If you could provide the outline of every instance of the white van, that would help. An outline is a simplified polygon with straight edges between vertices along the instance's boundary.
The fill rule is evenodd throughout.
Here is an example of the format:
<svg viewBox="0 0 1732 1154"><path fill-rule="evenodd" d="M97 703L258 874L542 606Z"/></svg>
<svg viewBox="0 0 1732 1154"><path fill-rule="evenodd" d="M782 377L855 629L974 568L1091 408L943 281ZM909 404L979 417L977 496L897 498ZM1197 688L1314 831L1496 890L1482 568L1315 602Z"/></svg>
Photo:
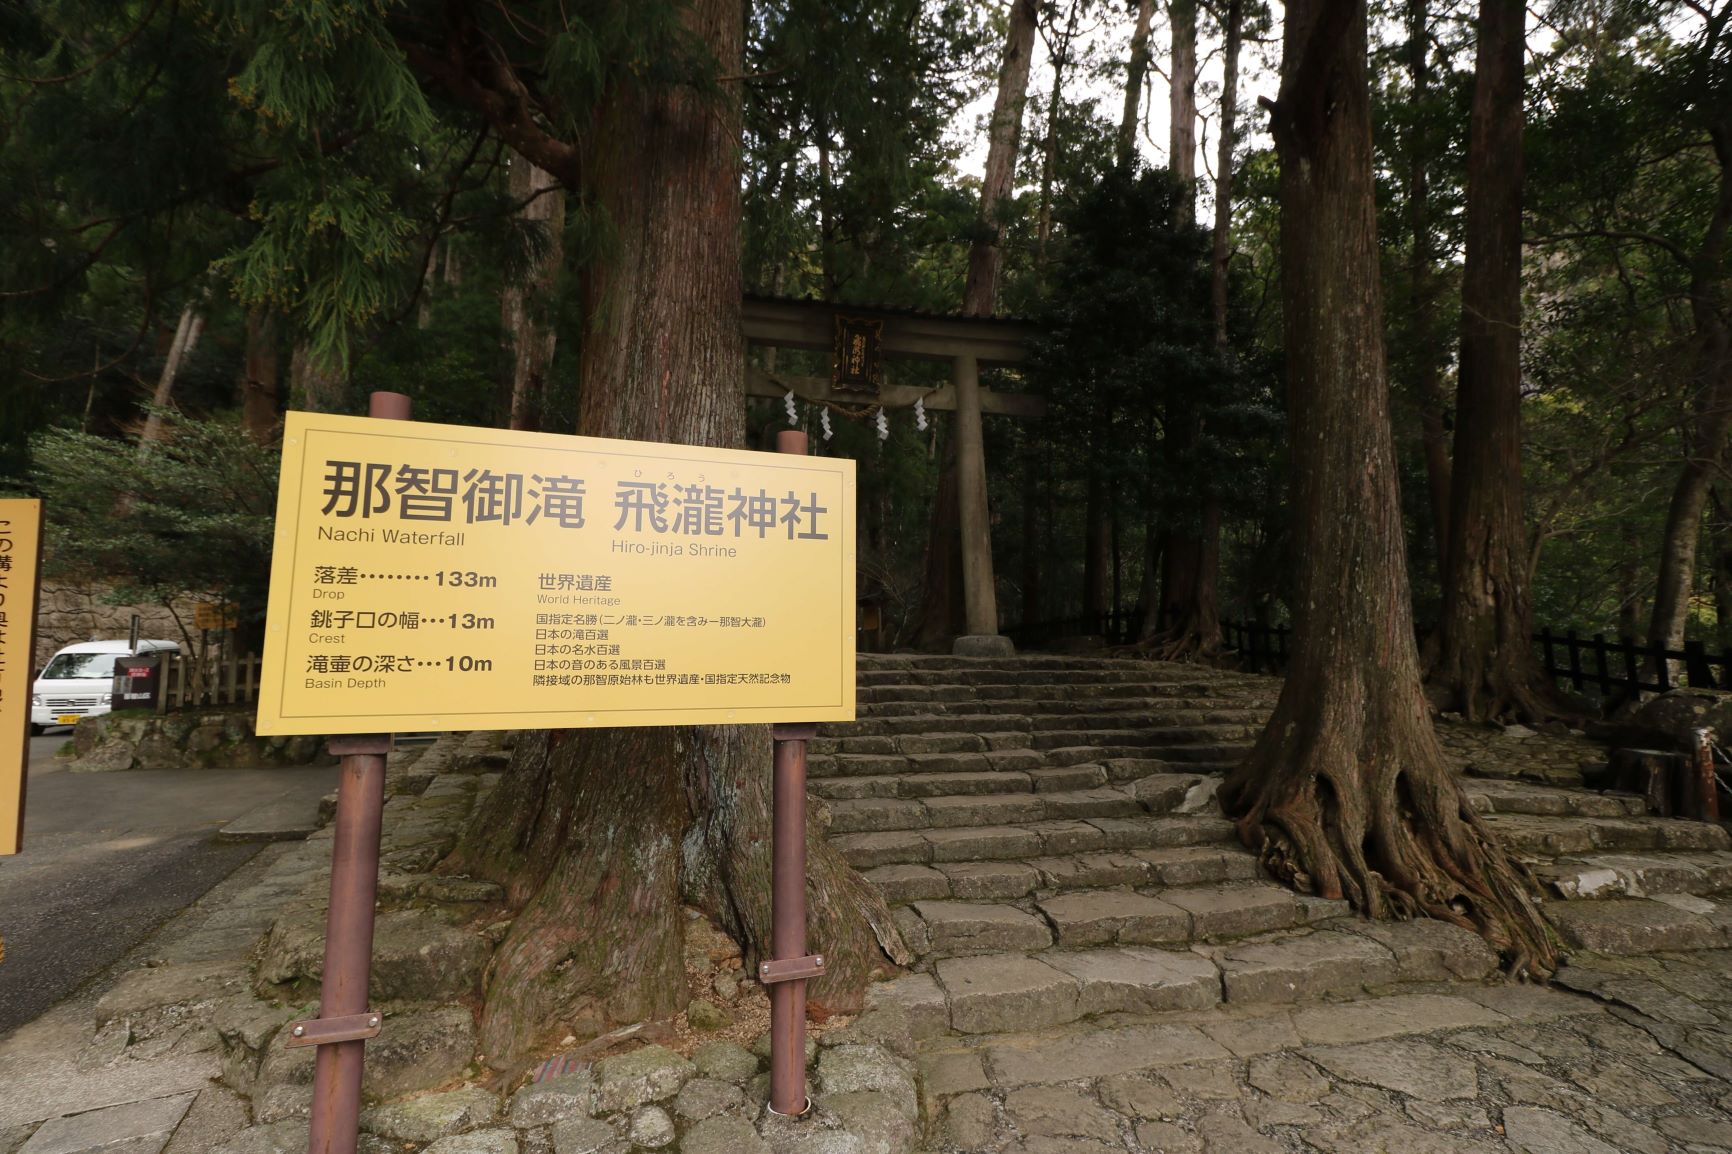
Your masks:
<svg viewBox="0 0 1732 1154"><path fill-rule="evenodd" d="M124 639L92 641L65 646L54 655L36 679L33 688L30 731L34 735L53 725L72 725L84 717L101 715L110 711L116 657L162 651L180 652L180 644L167 640L141 640L136 651Z"/></svg>

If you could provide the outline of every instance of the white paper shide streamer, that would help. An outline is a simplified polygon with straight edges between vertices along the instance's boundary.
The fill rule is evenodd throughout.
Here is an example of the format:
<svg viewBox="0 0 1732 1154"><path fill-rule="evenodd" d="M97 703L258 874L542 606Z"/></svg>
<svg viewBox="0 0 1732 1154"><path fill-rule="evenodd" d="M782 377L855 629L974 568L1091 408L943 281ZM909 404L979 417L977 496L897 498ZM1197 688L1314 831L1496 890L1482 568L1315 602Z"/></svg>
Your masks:
<svg viewBox="0 0 1732 1154"><path fill-rule="evenodd" d="M795 404L795 394L790 390L785 393L784 401L788 422L790 426L796 426L798 423L798 416Z"/></svg>
<svg viewBox="0 0 1732 1154"><path fill-rule="evenodd" d="M924 408L923 397L916 398L914 409L917 430L922 431L926 430L928 423L927 416Z"/></svg>
<svg viewBox="0 0 1732 1154"><path fill-rule="evenodd" d="M885 409L881 407L877 410L875 421L879 440L883 441L887 440L889 433L889 425Z"/></svg>
<svg viewBox="0 0 1732 1154"><path fill-rule="evenodd" d="M820 409L821 417L822 438L827 441L832 438L832 429L829 408Z"/></svg>

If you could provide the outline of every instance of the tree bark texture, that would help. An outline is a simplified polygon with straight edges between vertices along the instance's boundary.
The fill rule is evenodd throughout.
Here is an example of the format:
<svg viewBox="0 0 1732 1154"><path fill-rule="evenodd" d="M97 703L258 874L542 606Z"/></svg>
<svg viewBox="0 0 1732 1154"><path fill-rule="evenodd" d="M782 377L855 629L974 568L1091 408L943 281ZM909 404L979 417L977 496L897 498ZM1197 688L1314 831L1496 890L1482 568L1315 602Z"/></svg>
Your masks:
<svg viewBox="0 0 1732 1154"><path fill-rule="evenodd" d="M518 217L543 233L537 256L521 281L506 284L502 292L502 324L514 359L507 410L508 427L515 430L539 429L547 377L556 350L557 330L554 320L556 283L563 256L565 194L551 175L519 156L511 162L508 181L511 200L523 204Z"/></svg>
<svg viewBox="0 0 1732 1154"><path fill-rule="evenodd" d="M914 642L923 649L944 644L963 632L966 612L960 543L961 535L956 436L947 420L938 429L939 475L930 515L920 620Z"/></svg>
<svg viewBox="0 0 1732 1154"><path fill-rule="evenodd" d="M1481 0L1475 87L1470 125L1461 331L1451 503L1442 611L1429 673L1434 702L1474 721L1546 720L1568 709L1534 655L1527 569L1527 534L1522 498L1521 413L1522 117L1526 10L1521 0Z"/></svg>
<svg viewBox="0 0 1732 1154"><path fill-rule="evenodd" d="M1164 542L1159 620L1163 627L1157 637L1144 637L1144 644L1154 643L1157 657L1172 659L1214 655L1222 643L1218 587L1222 518L1220 501L1210 496L1204 500L1198 529L1194 532L1169 531Z"/></svg>
<svg viewBox="0 0 1732 1154"><path fill-rule="evenodd" d="M239 388L243 428L256 443L263 445L273 442L277 426L280 395L280 370L274 317L265 309L254 309L248 312L246 323L243 370Z"/></svg>
<svg viewBox="0 0 1732 1154"><path fill-rule="evenodd" d="M1061 34L1055 26L1052 33L1051 54L1052 82L1049 94L1045 133L1042 145L1042 162L1037 223L1036 268L1045 268L1053 218L1053 192L1059 143L1058 122L1062 114L1063 86L1068 58L1079 9L1079 0L1071 0L1065 30Z"/></svg>
<svg viewBox="0 0 1732 1154"><path fill-rule="evenodd" d="M1242 840L1274 875L1307 892L1346 900L1373 919L1431 916L1476 929L1504 953L1512 970L1549 971L1554 948L1522 873L1475 814L1444 759L1424 701L1412 621L1384 354L1363 0L1293 0L1287 5L1281 85L1271 120L1280 163L1281 249L1297 565L1293 659L1274 713L1248 760L1227 776L1220 797Z"/></svg>
<svg viewBox="0 0 1732 1154"><path fill-rule="evenodd" d="M443 868L499 881L518 913L489 967L480 1024L481 1049L497 1069L519 1069L568 1032L587 1038L624 1023L671 1015L686 1005L682 901L702 908L741 944L750 973L767 954L770 938L771 750L766 727L683 727L537 732L519 743L504 778ZM586 192L611 223L615 241L588 269L579 430L586 435L737 447L744 441L739 264L739 112L736 93L622 83L605 94L584 168ZM906 960L881 897L832 850L814 822L808 847L811 940L830 962L810 992L817 1012L853 1010L885 947ZM713 52L721 75L738 73L743 26L740 0L696 0L682 14L689 31Z"/></svg>
<svg viewBox="0 0 1732 1154"><path fill-rule="evenodd" d="M1222 351L1228 347L1229 266L1231 257L1232 207L1237 115L1237 88L1242 39L1243 0L1228 0L1224 16L1223 73L1220 107L1220 129L1217 157L1215 198L1211 253L1211 302L1216 344Z"/></svg>
<svg viewBox="0 0 1732 1154"><path fill-rule="evenodd" d="M1083 611L1092 631L1096 622L1112 610L1112 546L1111 517L1112 499L1111 482L1095 469L1088 477L1085 506L1083 588Z"/></svg>
<svg viewBox="0 0 1732 1154"><path fill-rule="evenodd" d="M1416 117L1408 143L1407 204L1411 242L1409 250L1409 305L1414 327L1408 338L1417 342L1415 390L1420 410L1421 434L1433 520L1434 540L1440 584L1446 580L1451 477L1451 463L1444 417L1444 392L1440 376L1440 356L1433 346L1431 317L1436 283L1435 257L1430 216L1429 159L1423 128ZM1430 88L1429 50L1430 40L1425 0L1409 0L1407 56L1414 105L1423 106Z"/></svg>
<svg viewBox="0 0 1732 1154"><path fill-rule="evenodd" d="M1002 244L1008 222L1000 206L1012 194L1023 114L1039 11L1034 0L1012 0L994 107L989 126L989 146L983 179L976 238L971 246L964 293L963 314L988 317L995 310L1002 259Z"/></svg>
<svg viewBox="0 0 1732 1154"><path fill-rule="evenodd" d="M1183 184L1184 192L1181 202L1181 218L1187 222L1195 219L1196 140L1197 0L1169 0L1168 8L1172 34L1172 48L1170 76L1169 170Z"/></svg>
<svg viewBox="0 0 1732 1154"><path fill-rule="evenodd" d="M1709 489L1726 454L1728 433L1732 431L1732 329L1729 325L1724 266L1728 233L1732 226L1732 115L1723 115L1710 133L1719 169L1718 199L1703 239L1692 260L1690 295L1696 374L1691 420L1684 433L1685 460L1669 503L1662 542L1649 635L1650 644L1682 647L1694 584L1702 516Z"/></svg>
<svg viewBox="0 0 1732 1154"><path fill-rule="evenodd" d="M1136 135L1141 119L1141 101L1149 65L1149 40L1155 0L1137 0L1127 68L1122 112L1115 142L1115 156L1117 165L1121 168L1129 167L1136 153Z"/></svg>
<svg viewBox="0 0 1732 1154"><path fill-rule="evenodd" d="M194 303L189 303L183 309L152 396L152 410L147 415L139 437L139 454L146 454L162 436L162 420L160 413L171 404L173 387L181 367L196 345L205 319Z"/></svg>
<svg viewBox="0 0 1732 1154"><path fill-rule="evenodd" d="M988 130L988 150L974 240L970 248L962 310L965 315L990 317L996 308L1003 242L1008 223L1001 206L1012 192L1038 15L1036 0L1012 0L994 107ZM920 643L927 646L963 631L959 503L954 434L947 441L933 511L927 554L927 579L922 595Z"/></svg>
<svg viewBox="0 0 1732 1154"><path fill-rule="evenodd" d="M290 369L290 408L315 412L339 412L344 406L348 392L347 374L342 367L316 355L304 338L296 341L292 349Z"/></svg>

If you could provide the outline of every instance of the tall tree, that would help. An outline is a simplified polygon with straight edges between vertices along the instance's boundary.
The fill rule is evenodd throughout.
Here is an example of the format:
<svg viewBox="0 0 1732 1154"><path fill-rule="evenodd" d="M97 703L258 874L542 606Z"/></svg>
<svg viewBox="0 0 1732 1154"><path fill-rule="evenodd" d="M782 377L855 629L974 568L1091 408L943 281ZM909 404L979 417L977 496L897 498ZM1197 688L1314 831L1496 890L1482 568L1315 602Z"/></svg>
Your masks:
<svg viewBox="0 0 1732 1154"><path fill-rule="evenodd" d="M1006 36L992 115L988 127L988 151L982 183L976 232L970 251L963 301L964 315L989 316L995 310L1003 257L1002 246L1009 221L1008 202L1013 189L1032 54L1038 22L1038 6L1035 0L1011 0Z"/></svg>
<svg viewBox="0 0 1732 1154"><path fill-rule="evenodd" d="M247 312L242 370L239 391L243 427L256 442L267 445L273 439L278 419L280 374L274 317L267 309L255 308Z"/></svg>
<svg viewBox="0 0 1732 1154"><path fill-rule="evenodd" d="M492 964L479 1038L491 1062L506 1068L564 1031L597 1034L613 1025L672 1013L684 1005L682 902L704 908L740 943L753 966L769 946L769 740L764 727L684 727L537 733L520 743L502 782L444 868L496 879L519 911ZM448 91L478 109L523 154L580 193L606 220L613 242L587 264L582 296L590 324L583 343L578 431L588 435L738 447L745 439L740 395L740 66L744 15L740 0L694 0L677 8L673 33L657 43L666 73L645 75L628 56L604 76L591 133L563 138L504 99L535 81L501 56L478 59L413 41L410 57ZM882 900L815 831L808 848L813 934L832 961L812 990L813 999L836 1010L856 1006L883 939L902 954Z"/></svg>
<svg viewBox="0 0 1732 1154"><path fill-rule="evenodd" d="M1196 166L1196 126L1197 114L1196 89L1197 74L1198 0L1167 0L1171 35L1168 166L1173 175L1189 190L1189 203L1194 218Z"/></svg>
<svg viewBox="0 0 1732 1154"><path fill-rule="evenodd" d="M1115 140L1115 158L1119 168L1127 167L1135 155L1137 130L1141 122L1140 107L1150 61L1149 41L1155 0L1136 0L1133 30L1129 47L1122 111Z"/></svg>
<svg viewBox="0 0 1732 1154"><path fill-rule="evenodd" d="M1430 54L1431 34L1425 0L1408 0L1406 58L1411 92L1407 147L1407 207L1410 242L1408 257L1408 303L1415 331L1409 334L1416 377L1414 383L1420 410L1421 436L1425 460L1440 581L1445 580L1451 482L1451 464L1444 419L1444 394L1439 357L1432 349L1430 318L1434 301L1436 274L1430 199L1430 153L1428 123L1424 111L1429 100L1431 84Z"/></svg>
<svg viewBox="0 0 1732 1154"><path fill-rule="evenodd" d="M1221 88L1214 213L1211 253L1211 301L1217 347L1224 349L1228 346L1229 280L1232 234L1232 204L1234 189L1234 157L1237 140L1237 94L1244 19L1244 0L1228 0L1222 18L1223 43L1222 54L1223 79Z"/></svg>
<svg viewBox="0 0 1732 1154"><path fill-rule="evenodd" d="M1158 606L1145 617L1142 640L1162 656L1174 658L1215 652L1221 644L1219 583L1222 513L1218 497L1205 486L1171 519L1160 539L1160 590ZM1195 165L1197 0L1170 0L1173 48L1170 91L1169 166L1184 191L1183 222L1194 222L1196 197ZM1228 105L1235 100L1242 9L1236 0L1230 4L1224 34L1229 50L1224 57L1220 179L1227 183L1217 188L1215 231L1211 260L1211 299L1219 348L1224 347L1228 292L1227 261L1230 222L1233 113ZM1197 398L1178 396L1166 409L1167 452L1188 458L1196 457L1206 435L1204 414Z"/></svg>
<svg viewBox="0 0 1732 1154"><path fill-rule="evenodd" d="M1533 651L1526 526L1522 495L1521 404L1522 143L1526 5L1520 0L1480 0L1475 86L1470 124L1456 429L1442 609L1429 676L1435 702L1472 720L1544 720L1564 708L1551 679L1540 667Z"/></svg>
<svg viewBox="0 0 1732 1154"><path fill-rule="evenodd" d="M1726 457L1728 436L1732 431L1732 306L1728 299L1728 236L1732 229L1732 112L1725 111L1725 93L1732 90L1731 69L1721 63L1717 86L1722 99L1720 115L1710 124L1708 134L1718 170L1717 189L1705 231L1694 252L1681 254L1689 269L1688 303L1692 324L1692 394L1683 435L1686 456L1668 505L1649 631L1649 643L1678 649L1682 646L1693 593L1702 520L1710 488ZM1732 4L1721 10L1715 35L1725 35Z"/></svg>
<svg viewBox="0 0 1732 1154"><path fill-rule="evenodd" d="M1280 91L1271 113L1280 171L1282 293L1298 563L1293 657L1275 711L1248 760L1229 774L1220 795L1244 842L1274 875L1322 897L1345 898L1373 919L1427 915L1476 929L1507 954L1513 968L1545 973L1554 962L1548 934L1521 875L1472 808L1442 755L1424 700L1412 621L1385 362L1367 69L1367 18L1364 0L1293 0L1287 5Z"/></svg>
<svg viewBox="0 0 1732 1154"><path fill-rule="evenodd" d="M538 429L546 385L557 344L557 329L553 322L556 282L563 255L565 193L550 174L520 157L510 165L509 190L523 224L536 234L529 238L531 255L522 277L508 282L501 293L502 325L511 346L513 364L507 408L510 429Z"/></svg>
<svg viewBox="0 0 1732 1154"><path fill-rule="evenodd" d="M996 308L1003 257L1002 247L1010 219L1009 207L1020 144L1025 101L1039 14L1036 0L1011 0L992 116L988 123L988 148L973 239L970 247L962 304L963 315L990 316ZM942 469L928 533L920 638L925 644L962 632L960 501L958 497L954 435L947 427L942 434Z"/></svg>

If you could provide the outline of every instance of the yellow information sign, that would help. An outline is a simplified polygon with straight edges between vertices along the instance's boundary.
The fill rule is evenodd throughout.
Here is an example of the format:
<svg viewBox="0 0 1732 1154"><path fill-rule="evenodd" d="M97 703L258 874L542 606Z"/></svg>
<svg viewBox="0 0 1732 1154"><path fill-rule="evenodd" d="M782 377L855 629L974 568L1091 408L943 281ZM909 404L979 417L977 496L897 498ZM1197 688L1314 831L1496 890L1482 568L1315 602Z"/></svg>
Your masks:
<svg viewBox="0 0 1732 1154"><path fill-rule="evenodd" d="M21 847L31 701L42 518L41 501L33 499L0 499L0 855L17 854Z"/></svg>
<svg viewBox="0 0 1732 1154"><path fill-rule="evenodd" d="M293 412L286 420L257 729L265 735L849 720L854 716L855 474L853 461Z"/></svg>

